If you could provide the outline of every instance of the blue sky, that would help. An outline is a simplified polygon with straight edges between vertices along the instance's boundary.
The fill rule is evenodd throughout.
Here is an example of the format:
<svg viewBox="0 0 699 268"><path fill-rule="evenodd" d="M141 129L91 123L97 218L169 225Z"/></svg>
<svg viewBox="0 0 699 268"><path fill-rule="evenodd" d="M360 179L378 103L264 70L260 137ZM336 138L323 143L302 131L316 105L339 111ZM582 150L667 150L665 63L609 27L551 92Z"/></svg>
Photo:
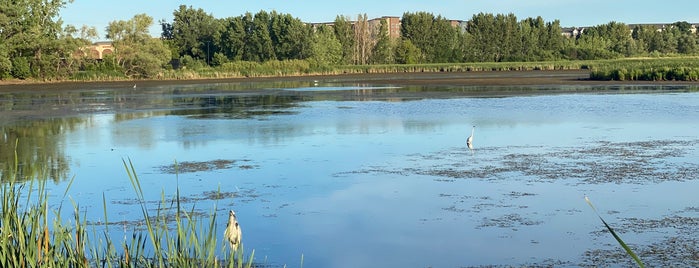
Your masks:
<svg viewBox="0 0 699 268"><path fill-rule="evenodd" d="M257 0L235 1L208 0L188 1L147 0L77 0L67 5L61 12L61 16L65 24L96 26L100 34L100 39L104 39L104 30L110 21L131 19L135 14L145 13L154 18L155 23L161 19L172 21L172 13L182 4L196 8L200 8L218 18L237 16L249 11L253 13L262 10L288 13L306 22L322 22L333 21L336 15L345 15L354 18L359 14L365 13L371 18L386 16L401 16L405 12L425 11L451 19L469 20L473 14L482 13L514 13L518 19L541 16L547 21L559 19L563 27L574 26L590 26L615 21L626 23L669 23L679 21L699 23L699 7L695 1L681 0L667 1L569 0L373 0L347 0L343 1L331 0ZM157 36L161 33L159 26L152 26L151 35Z"/></svg>

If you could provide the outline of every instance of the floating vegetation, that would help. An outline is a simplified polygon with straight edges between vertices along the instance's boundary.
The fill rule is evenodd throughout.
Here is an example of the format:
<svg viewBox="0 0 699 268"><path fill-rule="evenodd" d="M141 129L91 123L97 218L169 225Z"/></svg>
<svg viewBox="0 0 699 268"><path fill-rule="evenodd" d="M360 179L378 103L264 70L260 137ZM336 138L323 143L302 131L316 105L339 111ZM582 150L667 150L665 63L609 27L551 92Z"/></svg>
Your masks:
<svg viewBox="0 0 699 268"><path fill-rule="evenodd" d="M482 224L478 228L488 227L509 228L516 230L516 227L521 226L527 226L538 225L543 223L543 221L538 221L525 218L520 215L515 213L504 215L500 217L494 218L484 218Z"/></svg>
<svg viewBox="0 0 699 268"><path fill-rule="evenodd" d="M238 160L227 160L219 159L217 160L205 161L201 161L181 162L169 165L158 167L162 172L168 174L178 174L199 172L217 170L225 169L229 169L235 167L237 162L243 162L248 163L252 161L248 159ZM247 164L242 164L237 167L243 169L253 169L258 167L257 165Z"/></svg>
<svg viewBox="0 0 699 268"><path fill-rule="evenodd" d="M636 253L642 258L645 263L651 264L655 267L699 267L699 242L695 237L677 236L672 236L653 243L649 245L635 245ZM614 266L627 267L635 266L634 260L628 257L625 252L616 248L611 249L598 249L586 251L584 254L581 266L594 267Z"/></svg>
<svg viewBox="0 0 699 268"><path fill-rule="evenodd" d="M594 184L611 183L630 183L641 184L650 182L657 183L667 181L683 181L699 179L699 163L681 161L683 157L699 143L697 140L686 141L682 140L654 140L656 141L622 142L596 141L585 147L561 147L547 148L541 152L515 153L503 155L497 154L499 148L490 148L478 149L482 156L471 158L468 162L462 161L466 154L463 150L443 152L425 155L412 155L415 159L410 163L418 163L409 167L395 169L393 166L381 167L373 166L367 169L351 172L354 173L376 173L395 174L407 176L418 175L432 176L437 181L449 182L455 179L475 179L498 180L523 176L537 182L544 182L554 180L576 180L580 183ZM526 150L533 148L519 147L518 149Z"/></svg>
<svg viewBox="0 0 699 268"><path fill-rule="evenodd" d="M699 140L650 140L629 142L592 141L579 147L549 147L531 146L487 147L479 148L472 154L465 146L437 152L409 155L399 163L388 163L335 175L358 174L381 174L429 179L442 183L465 182L458 185L470 185L470 180L488 184L509 185L514 181L524 184L526 188L519 189L499 188L499 195L481 196L478 191L470 190L468 195L457 190L441 193L436 196L450 201L441 210L460 219L475 220L476 229L499 228L519 231L527 226L544 225L547 218L563 213L567 215L582 213L579 209L561 208L545 215L534 209L535 197L550 194L527 187L544 183L555 183L567 185L573 189L579 186L613 184L650 185L668 182L686 182L699 179L699 165L696 161L696 150ZM699 207L690 206L682 210L659 218L622 218L625 212L611 210L607 214L617 216L614 231L635 242L628 245L642 262L654 267L699 267L699 239L695 237L699 230ZM614 242L607 242L595 249L585 250L578 261L558 263L564 266L618 266L631 267L639 264ZM603 227L592 233L592 238L599 237L609 241L609 230ZM534 267L550 267L545 261L522 265ZM643 233L646 238L648 242L638 243L637 237ZM484 213L479 219L473 216ZM430 218L422 218L423 223ZM535 238L532 243L539 243Z"/></svg>

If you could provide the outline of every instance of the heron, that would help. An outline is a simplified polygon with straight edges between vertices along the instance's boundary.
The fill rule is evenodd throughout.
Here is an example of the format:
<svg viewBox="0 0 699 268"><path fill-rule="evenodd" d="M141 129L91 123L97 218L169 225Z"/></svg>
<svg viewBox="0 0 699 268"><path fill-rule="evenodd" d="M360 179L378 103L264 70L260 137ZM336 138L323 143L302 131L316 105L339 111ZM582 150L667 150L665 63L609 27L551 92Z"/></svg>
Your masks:
<svg viewBox="0 0 699 268"><path fill-rule="evenodd" d="M229 217L226 229L225 228L224 236L229 242L230 247L232 251L237 251L238 247L240 246L242 233L235 213L233 210L229 210Z"/></svg>
<svg viewBox="0 0 699 268"><path fill-rule="evenodd" d="M133 89L136 89L137 85L135 83L133 86Z"/></svg>
<svg viewBox="0 0 699 268"><path fill-rule="evenodd" d="M471 135L467 138L467 145L470 149L472 147L472 143L475 129L475 126L473 126Z"/></svg>

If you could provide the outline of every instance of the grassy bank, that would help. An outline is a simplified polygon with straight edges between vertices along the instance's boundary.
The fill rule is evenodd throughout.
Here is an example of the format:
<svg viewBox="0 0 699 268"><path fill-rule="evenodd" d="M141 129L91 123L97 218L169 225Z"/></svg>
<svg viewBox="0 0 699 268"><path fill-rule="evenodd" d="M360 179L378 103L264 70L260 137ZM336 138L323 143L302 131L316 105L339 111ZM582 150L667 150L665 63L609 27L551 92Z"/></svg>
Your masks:
<svg viewBox="0 0 699 268"><path fill-rule="evenodd" d="M412 64L356 65L318 66L303 60L271 61L262 63L241 61L235 62L229 62L215 67L211 67L200 64L194 68L183 67L179 69L164 69L155 76L146 80L182 80L205 79L243 78L258 77L284 77L326 75L359 74L370 73L374 74L440 72L524 71L577 70L589 70L591 80L612 80L631 81L635 80L654 81L699 81L699 57L683 56L685 57L668 57L628 58L605 60L571 60L527 62L494 62L460 63ZM131 79L116 71L82 71L72 76L68 81L127 81ZM2 81L7 84L28 83L37 82L41 83L46 81Z"/></svg>
<svg viewBox="0 0 699 268"><path fill-rule="evenodd" d="M591 70L590 79L595 80L641 81L699 81L699 57L683 57L681 58L646 58L628 59L604 62L599 63Z"/></svg>
<svg viewBox="0 0 699 268"><path fill-rule="evenodd" d="M180 207L179 192L174 200L166 200L164 193L155 215L150 214L133 164L129 161L124 164L142 210L146 231L142 232L134 230L130 238L124 237L123 241L113 241L110 234L110 225L114 226L116 223L109 222L106 198L103 194L104 223L90 224L80 213L79 205L67 195L70 183L62 196L57 209L49 205L49 194L46 188L46 179L40 179L40 174L34 174L32 178L18 178L17 172L9 171L12 175L10 180L0 182L2 216L0 220L0 267L251 267L255 251L248 257L249 262L243 263L243 251L231 252L223 245L228 243L218 236L224 232L216 227L216 208L206 217L194 217L192 212L187 212ZM66 199L71 200L73 213L71 220L65 221L61 212ZM220 257L216 252L226 252Z"/></svg>
<svg viewBox="0 0 699 268"><path fill-rule="evenodd" d="M251 62L232 62L216 67L204 67L191 70L186 68L182 69L164 71L157 79L172 79L176 80L189 79L233 78L248 77L272 77L318 75L329 75L375 73L402 73L447 72L506 71L591 70L590 78L594 80L637 80L660 81L676 80L681 81L699 81L699 57L674 57L672 58L629 58L606 60L599 60L520 62L456 63L418 64L353 65L329 66L314 66L305 61L298 60L292 61L271 61L263 63Z"/></svg>

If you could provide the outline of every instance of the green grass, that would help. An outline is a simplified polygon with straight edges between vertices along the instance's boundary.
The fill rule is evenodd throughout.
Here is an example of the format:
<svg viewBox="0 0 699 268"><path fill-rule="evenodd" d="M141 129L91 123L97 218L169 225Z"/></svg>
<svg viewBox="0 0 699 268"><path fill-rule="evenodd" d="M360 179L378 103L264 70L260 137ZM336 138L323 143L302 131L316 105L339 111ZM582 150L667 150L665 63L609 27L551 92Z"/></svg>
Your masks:
<svg viewBox="0 0 699 268"><path fill-rule="evenodd" d="M621 238L613 229L600 215L592 203L587 196L585 196L585 200L595 213L602 222L607 229L612 235L618 243L637 264L639 267L643 268L645 267L642 261L641 260L633 251Z"/></svg>
<svg viewBox="0 0 699 268"><path fill-rule="evenodd" d="M220 238L224 232L219 232L216 223L216 207L213 208L208 217L194 217L193 208L189 211L182 209L179 199L179 187L174 200L167 200L163 192L155 214L151 215L152 208L147 207L139 180L132 162L124 160L124 166L140 205L147 232L134 232L130 238L124 237L124 241L113 241L110 235L106 196L103 194L104 223L99 226L90 226L84 216L80 214L79 204L67 195L73 180L70 181L60 200L58 208L49 209L49 194L46 188L47 181L39 175L28 178L19 178L16 171L18 164L10 172L10 180L0 182L2 216L0 220L0 267L240 267L253 267L254 249L245 261L244 251L231 252L227 248L227 242ZM66 199L70 200L73 210L72 220L64 221L61 213L61 209ZM229 252L219 257L216 252Z"/></svg>
<svg viewBox="0 0 699 268"><path fill-rule="evenodd" d="M673 57L659 57L627 58L596 60L567 60L524 62L475 62L453 63L409 64L340 65L317 66L305 60L294 60L259 62L237 61L224 63L217 67L199 66L192 68L184 67L178 70L164 69L157 75L148 79L160 80L165 79L177 80L256 77L270 77L375 73L447 72L500 71L575 70L590 70L590 80L633 80L656 81L699 81L699 57L693 56L675 56ZM70 80L83 81L96 81L129 80L121 72L82 71L74 75Z"/></svg>
<svg viewBox="0 0 699 268"><path fill-rule="evenodd" d="M594 66L591 70L590 79L595 80L641 81L699 81L699 57L674 57L672 58L637 58L617 60L602 62Z"/></svg>

